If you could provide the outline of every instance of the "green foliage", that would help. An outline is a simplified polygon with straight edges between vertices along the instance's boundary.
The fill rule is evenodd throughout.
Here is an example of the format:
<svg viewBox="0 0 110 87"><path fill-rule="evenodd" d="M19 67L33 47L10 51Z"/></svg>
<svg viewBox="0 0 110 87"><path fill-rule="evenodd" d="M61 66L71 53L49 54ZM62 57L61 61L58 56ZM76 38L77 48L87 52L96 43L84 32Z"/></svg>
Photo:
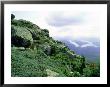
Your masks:
<svg viewBox="0 0 110 87"><path fill-rule="evenodd" d="M74 58L72 62L71 60L71 70L74 71L72 72L77 71L82 74L83 72L84 67L85 69L85 61L84 60L86 59L82 58L78 57L79 58Z"/></svg>
<svg viewBox="0 0 110 87"><path fill-rule="evenodd" d="M92 74L92 69L91 71L90 67L87 67L83 69L83 75L87 77L90 77Z"/></svg>
<svg viewBox="0 0 110 87"><path fill-rule="evenodd" d="M42 32L43 35L49 37L49 31L47 29L43 29Z"/></svg>
<svg viewBox="0 0 110 87"><path fill-rule="evenodd" d="M45 70L45 66L44 66L42 61L43 59L42 58L48 57L43 53L41 53L43 52L39 50L39 51L26 50L24 51L19 51L19 47L18 49L12 48L11 52L12 51L11 59L12 63L11 64L12 69L11 73L12 71L12 76L22 76L26 77L31 76L31 77L36 76L46 76L47 75Z"/></svg>
<svg viewBox="0 0 110 87"><path fill-rule="evenodd" d="M93 77L99 77L100 75L100 69L99 65L94 64L90 64L86 66L87 67L83 69L83 74L84 76Z"/></svg>
<svg viewBox="0 0 110 87"><path fill-rule="evenodd" d="M32 23L32 22L21 19L17 20L13 19L15 20L12 20L11 24L16 26L25 27L32 29L40 29L40 27Z"/></svg>

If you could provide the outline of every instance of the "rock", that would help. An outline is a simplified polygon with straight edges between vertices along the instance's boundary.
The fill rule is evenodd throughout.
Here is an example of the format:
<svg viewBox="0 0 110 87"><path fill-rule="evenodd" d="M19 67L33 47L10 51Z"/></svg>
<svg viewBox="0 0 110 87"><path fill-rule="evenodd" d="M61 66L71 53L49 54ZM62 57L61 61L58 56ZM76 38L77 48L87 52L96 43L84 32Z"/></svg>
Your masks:
<svg viewBox="0 0 110 87"><path fill-rule="evenodd" d="M18 49L22 50L26 50L25 49L24 47L18 47Z"/></svg>
<svg viewBox="0 0 110 87"><path fill-rule="evenodd" d="M43 44L42 47L45 54L50 55L51 55L51 46L50 46L47 44Z"/></svg>
<svg viewBox="0 0 110 87"><path fill-rule="evenodd" d="M74 72L69 72L72 74Z"/></svg>
<svg viewBox="0 0 110 87"><path fill-rule="evenodd" d="M30 31L32 35L33 40L40 40L41 30L39 29L28 29L28 31Z"/></svg>
<svg viewBox="0 0 110 87"><path fill-rule="evenodd" d="M55 77L59 75L59 74L49 69L46 69L46 70L48 77Z"/></svg>
<svg viewBox="0 0 110 87"><path fill-rule="evenodd" d="M45 50L46 54L49 55L51 54L51 46L48 46Z"/></svg>
<svg viewBox="0 0 110 87"><path fill-rule="evenodd" d="M11 41L13 45L19 47L23 47L27 48L28 47L33 43L33 39L31 34L26 28L14 26L11 26Z"/></svg>
<svg viewBox="0 0 110 87"><path fill-rule="evenodd" d="M13 47L11 48L19 50L24 51L26 49L23 47Z"/></svg>
<svg viewBox="0 0 110 87"><path fill-rule="evenodd" d="M19 20L14 19L14 20L11 21L11 24L15 26L19 26L25 28L27 28L28 32L29 30L32 35L32 37L35 41L35 39L38 40L39 38L39 36L38 36L41 32L41 31L40 27L35 24L32 23L32 22L21 19Z"/></svg>

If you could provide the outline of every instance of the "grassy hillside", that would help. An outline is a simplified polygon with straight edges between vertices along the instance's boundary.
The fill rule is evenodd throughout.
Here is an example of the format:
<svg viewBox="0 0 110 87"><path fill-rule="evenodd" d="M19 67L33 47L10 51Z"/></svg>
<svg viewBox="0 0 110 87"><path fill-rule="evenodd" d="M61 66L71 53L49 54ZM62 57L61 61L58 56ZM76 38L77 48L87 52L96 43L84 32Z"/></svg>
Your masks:
<svg viewBox="0 0 110 87"><path fill-rule="evenodd" d="M75 54L75 52L71 51L65 44L59 41L54 40L53 38L49 36L49 31L46 29L41 29L40 27L33 23L22 19L18 20L14 19L16 17L13 15L11 15L11 55L11 76L14 77L87 77L100 76L100 72L99 65L98 65L94 63L87 63L85 62L85 58L86 57Z"/></svg>

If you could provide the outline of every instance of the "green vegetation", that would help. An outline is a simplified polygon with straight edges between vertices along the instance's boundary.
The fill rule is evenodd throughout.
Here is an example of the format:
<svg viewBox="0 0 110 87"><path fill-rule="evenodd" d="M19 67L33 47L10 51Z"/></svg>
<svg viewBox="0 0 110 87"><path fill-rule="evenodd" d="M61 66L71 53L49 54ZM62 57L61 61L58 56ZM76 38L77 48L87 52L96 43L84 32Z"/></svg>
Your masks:
<svg viewBox="0 0 110 87"><path fill-rule="evenodd" d="M12 21L11 19L11 76L14 77L96 77L100 76L100 67L98 64L92 63L87 63L84 56L81 56L74 53L76 52L71 51L65 44L59 41L55 40L51 37L49 35L49 31L46 29L40 29L40 27L34 24L33 23L22 19L18 20L14 19L15 17L12 13L11 17Z"/></svg>

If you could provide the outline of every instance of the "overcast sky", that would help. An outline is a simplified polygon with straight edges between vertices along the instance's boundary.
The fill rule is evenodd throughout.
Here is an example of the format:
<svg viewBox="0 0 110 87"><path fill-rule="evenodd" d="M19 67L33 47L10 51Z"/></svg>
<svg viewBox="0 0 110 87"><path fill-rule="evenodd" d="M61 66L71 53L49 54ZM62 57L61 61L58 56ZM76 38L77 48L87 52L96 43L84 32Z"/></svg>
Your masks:
<svg viewBox="0 0 110 87"><path fill-rule="evenodd" d="M16 19L24 19L32 22L36 24L41 28L44 29L48 29L51 37L57 38L68 37L74 38L87 37L99 38L100 32L100 26L101 14L103 11L103 9L99 7L101 6L99 5L77 5L79 6L75 5L72 6L70 5L65 6L65 5L60 6L59 4L55 10L55 6L50 6L52 7L47 6L41 7L43 9L40 9L40 5L37 9L36 7L36 11L15 11L11 12L16 16Z"/></svg>

